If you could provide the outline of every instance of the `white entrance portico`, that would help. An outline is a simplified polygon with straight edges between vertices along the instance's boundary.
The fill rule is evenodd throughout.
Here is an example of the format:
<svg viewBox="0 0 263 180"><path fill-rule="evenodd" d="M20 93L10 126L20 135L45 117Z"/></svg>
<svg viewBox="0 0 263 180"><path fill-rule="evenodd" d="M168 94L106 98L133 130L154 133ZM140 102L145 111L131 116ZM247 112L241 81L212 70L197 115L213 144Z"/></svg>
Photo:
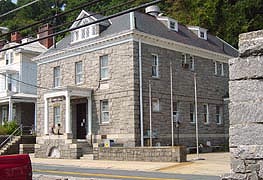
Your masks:
<svg viewBox="0 0 263 180"><path fill-rule="evenodd" d="M49 135L49 128L50 130L49 123L49 99L51 99L59 97L65 97L65 134L69 137L71 137L72 133L72 123L71 108L71 104L70 100L76 98L87 98L88 102L87 104L88 108L87 107L88 112L87 135L91 135L92 133L92 106L91 93L91 89L68 86L66 87L60 88L56 88L51 91L44 94L44 133L45 135Z"/></svg>

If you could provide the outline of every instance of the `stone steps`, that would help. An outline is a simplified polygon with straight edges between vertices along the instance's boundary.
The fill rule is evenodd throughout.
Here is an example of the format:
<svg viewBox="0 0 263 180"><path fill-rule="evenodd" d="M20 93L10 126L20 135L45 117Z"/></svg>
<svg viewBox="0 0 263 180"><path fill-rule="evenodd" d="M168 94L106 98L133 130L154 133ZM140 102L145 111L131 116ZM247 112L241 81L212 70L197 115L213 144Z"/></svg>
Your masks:
<svg viewBox="0 0 263 180"><path fill-rule="evenodd" d="M85 154L81 157L80 158L80 159L85 160L94 160L94 158L93 154Z"/></svg>

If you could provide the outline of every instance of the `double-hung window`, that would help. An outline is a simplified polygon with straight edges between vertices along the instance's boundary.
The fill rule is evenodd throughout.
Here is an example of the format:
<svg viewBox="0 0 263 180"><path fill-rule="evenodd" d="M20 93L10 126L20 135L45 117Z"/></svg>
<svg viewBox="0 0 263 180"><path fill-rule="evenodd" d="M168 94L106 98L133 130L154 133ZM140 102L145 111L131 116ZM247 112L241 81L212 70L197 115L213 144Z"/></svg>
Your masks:
<svg viewBox="0 0 263 180"><path fill-rule="evenodd" d="M221 74L220 72L221 76L224 76L224 64L222 63L220 63L220 70Z"/></svg>
<svg viewBox="0 0 263 180"><path fill-rule="evenodd" d="M216 105L216 123L218 124L222 124L222 107L218 105Z"/></svg>
<svg viewBox="0 0 263 180"><path fill-rule="evenodd" d="M60 107L61 106L55 106L54 109L54 125L62 124L61 123L60 108Z"/></svg>
<svg viewBox="0 0 263 180"><path fill-rule="evenodd" d="M190 105L190 121L191 123L195 123L196 122L195 119L195 106L192 102Z"/></svg>
<svg viewBox="0 0 263 180"><path fill-rule="evenodd" d="M158 98L152 98L152 111L155 112L159 112L160 111L160 107L159 100Z"/></svg>
<svg viewBox="0 0 263 180"><path fill-rule="evenodd" d="M209 111L208 104L204 104L203 107L203 120L205 124L208 124L209 122Z"/></svg>
<svg viewBox="0 0 263 180"><path fill-rule="evenodd" d="M214 74L217 75L218 73L217 61L214 61Z"/></svg>
<svg viewBox="0 0 263 180"><path fill-rule="evenodd" d="M181 56L182 67L186 66L184 65L187 64L187 58L186 54L182 53Z"/></svg>
<svg viewBox="0 0 263 180"><path fill-rule="evenodd" d="M58 66L56 67L54 67L54 87L59 87L61 84L61 76L60 67Z"/></svg>
<svg viewBox="0 0 263 180"><path fill-rule="evenodd" d="M109 101L107 100L102 100L100 101L101 115L101 123L108 123L109 121Z"/></svg>
<svg viewBox="0 0 263 180"><path fill-rule="evenodd" d="M159 60L158 55L154 55L153 53L152 58L152 77L159 77Z"/></svg>
<svg viewBox="0 0 263 180"><path fill-rule="evenodd" d="M7 51L5 55L6 66L7 65L12 64L14 59L14 55L13 52Z"/></svg>
<svg viewBox="0 0 263 180"><path fill-rule="evenodd" d="M174 122L179 123L179 113L178 109L179 105L179 102L173 102L173 120Z"/></svg>
<svg viewBox="0 0 263 180"><path fill-rule="evenodd" d="M194 71L195 67L194 58L191 54L189 57L190 69L192 71Z"/></svg>
<svg viewBox="0 0 263 180"><path fill-rule="evenodd" d="M105 56L101 56L100 59L100 78L101 80L106 79L110 78L109 77L109 68L108 63L109 65L108 59L108 55L103 55Z"/></svg>
<svg viewBox="0 0 263 180"><path fill-rule="evenodd" d="M78 62L76 62L75 65L75 80L76 84L79 84L83 82L83 72L82 61Z"/></svg>

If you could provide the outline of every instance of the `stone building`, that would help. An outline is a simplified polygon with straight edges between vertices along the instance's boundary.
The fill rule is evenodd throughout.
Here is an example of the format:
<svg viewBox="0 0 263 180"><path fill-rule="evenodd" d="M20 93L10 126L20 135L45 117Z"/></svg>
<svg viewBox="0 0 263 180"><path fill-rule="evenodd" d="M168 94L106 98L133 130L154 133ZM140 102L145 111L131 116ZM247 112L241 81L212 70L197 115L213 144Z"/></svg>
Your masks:
<svg viewBox="0 0 263 180"><path fill-rule="evenodd" d="M22 47L7 50L0 53L0 122L1 126L5 121L12 121L14 120L18 122L18 124L22 124L26 126L31 126L35 124L35 108L37 97L37 90L36 86L37 82L37 67L36 63L32 61L32 58L37 56L47 50L47 48L38 42L34 42L36 43L29 44ZM33 38L26 38L22 39L19 33L17 32L11 34L11 42L4 45L2 49L7 48L31 41Z"/></svg>
<svg viewBox="0 0 263 180"><path fill-rule="evenodd" d="M38 85L45 88L38 89L37 118L37 130L38 136L35 148L37 157L45 157L49 156L67 158L77 158L82 155L82 149L83 144L113 140L115 144L121 144L126 147L149 145L150 134L152 134L152 144L164 146L171 145L172 115L174 124L174 138L175 144L185 145L190 147L195 145L194 76L196 72L199 130L200 143L223 146L227 144L228 132L228 117L224 99L228 96L228 59L237 55L237 51L223 40L209 34L206 29L195 26L187 27L180 24L174 19L160 15L158 7L154 6L147 8L147 13L133 12L114 18L97 23L92 23L103 17L83 10L71 28L77 28L57 44L56 48L52 48L35 59L38 64ZM173 86L173 103L171 103L171 75ZM180 123L178 128L176 122ZM150 102L152 107L150 112Z"/></svg>

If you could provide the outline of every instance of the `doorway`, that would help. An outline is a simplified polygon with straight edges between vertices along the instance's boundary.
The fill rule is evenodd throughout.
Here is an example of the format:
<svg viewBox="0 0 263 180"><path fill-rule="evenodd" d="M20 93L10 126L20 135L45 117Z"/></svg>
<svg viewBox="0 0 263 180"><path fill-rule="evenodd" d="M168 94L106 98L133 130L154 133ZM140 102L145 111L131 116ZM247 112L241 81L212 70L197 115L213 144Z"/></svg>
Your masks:
<svg viewBox="0 0 263 180"><path fill-rule="evenodd" d="M87 124L86 115L86 105L88 104L84 103L80 103L82 104L77 104L76 107L77 111L76 109L77 117L77 139L86 139L86 122Z"/></svg>

